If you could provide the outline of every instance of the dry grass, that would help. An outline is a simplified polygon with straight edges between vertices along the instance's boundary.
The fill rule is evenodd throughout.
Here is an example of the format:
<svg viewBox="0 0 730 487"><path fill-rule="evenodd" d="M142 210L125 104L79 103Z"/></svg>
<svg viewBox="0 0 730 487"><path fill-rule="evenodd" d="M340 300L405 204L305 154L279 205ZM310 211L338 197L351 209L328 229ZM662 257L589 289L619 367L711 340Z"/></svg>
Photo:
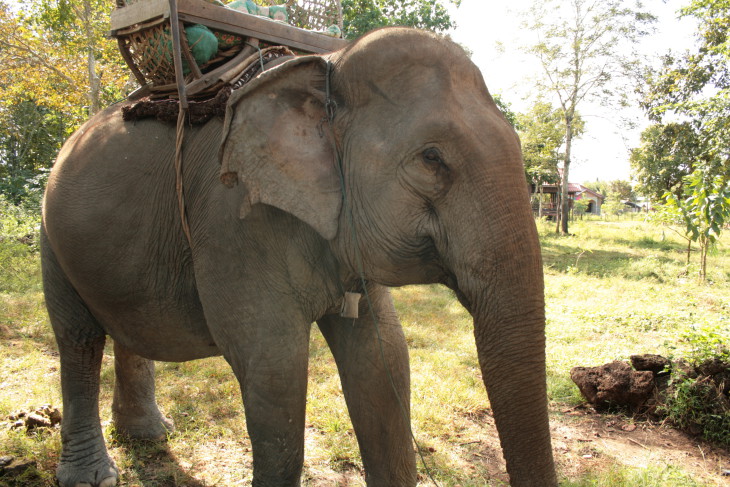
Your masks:
<svg viewBox="0 0 730 487"><path fill-rule="evenodd" d="M581 398L567 376L571 367L596 365L636 353L682 354L689 345L681 337L690 325L716 326L730 335L730 238L726 237L710 261L712 285L699 284L684 266L683 244L670 233L638 221L604 222L576 222L573 237L554 237L546 224L542 231L546 276L549 391L558 466L565 486L658 486L727 485L718 469L729 468L727 452L716 451L716 463L709 462L711 447L703 446L704 468L692 466L699 453L686 452L686 465L649 441L667 430L646 425L640 438L613 426L629 419L599 419L578 408ZM494 427L478 368L470 318L447 289L436 286L416 286L393 290L410 348L412 375L413 429L431 473L442 486L498 486L506 481ZM112 423L104 423L109 448L121 471L122 486L222 486L251 485L251 455L238 385L224 360L213 358L187 363L158 365L158 401L178 429L164 442L130 442L115 436ZM36 282L29 282L28 288L0 294L0 454L36 460L36 465L21 478L0 477L0 485L51 486L61 440L57 429L30 432L10 428L9 413L61 402L57 355ZM304 484L312 486L364 486L359 453L342 395L334 362L316 327L312 336ZM101 416L109 419L113 376L110 346L103 360ZM626 447L638 442L653 453L643 462L628 463L606 438ZM425 466L420 465L421 485L430 485ZM29 269L29 281L37 279L37 270Z"/></svg>

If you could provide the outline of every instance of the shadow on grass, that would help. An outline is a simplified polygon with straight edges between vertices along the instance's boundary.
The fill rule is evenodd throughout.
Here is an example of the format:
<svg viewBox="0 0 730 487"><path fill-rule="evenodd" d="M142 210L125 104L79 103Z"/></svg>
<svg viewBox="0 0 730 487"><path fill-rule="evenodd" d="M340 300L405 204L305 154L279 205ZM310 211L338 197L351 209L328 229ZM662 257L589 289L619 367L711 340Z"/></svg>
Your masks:
<svg viewBox="0 0 730 487"><path fill-rule="evenodd" d="M206 487L206 483L197 479L191 475L181 466L176 457L169 448L166 441L135 440L121 435L115 435L113 440L127 458L127 466L120 474L122 484L137 485L144 487L175 487L179 486L194 487Z"/></svg>

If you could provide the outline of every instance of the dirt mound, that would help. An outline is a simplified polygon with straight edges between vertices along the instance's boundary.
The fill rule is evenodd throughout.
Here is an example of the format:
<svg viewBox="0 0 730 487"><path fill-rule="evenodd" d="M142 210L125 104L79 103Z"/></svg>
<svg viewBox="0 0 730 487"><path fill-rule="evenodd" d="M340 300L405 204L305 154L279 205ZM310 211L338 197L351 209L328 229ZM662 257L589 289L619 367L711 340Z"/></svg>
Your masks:
<svg viewBox="0 0 730 487"><path fill-rule="evenodd" d="M576 367L571 370L570 375L572 380L578 387L583 396L595 407L604 409L613 406L624 406L635 411L649 400L655 387L655 374L650 371L636 371L626 362L615 361L598 367Z"/></svg>
<svg viewBox="0 0 730 487"><path fill-rule="evenodd" d="M723 445L730 445L730 364L718 359L708 360L698 365L693 366L681 360L673 362L659 355L636 355L631 357L632 366L625 362L616 361L597 367L576 367L571 370L571 378L589 403L599 410L606 410L614 407L655 419L664 420L679 428Z"/></svg>

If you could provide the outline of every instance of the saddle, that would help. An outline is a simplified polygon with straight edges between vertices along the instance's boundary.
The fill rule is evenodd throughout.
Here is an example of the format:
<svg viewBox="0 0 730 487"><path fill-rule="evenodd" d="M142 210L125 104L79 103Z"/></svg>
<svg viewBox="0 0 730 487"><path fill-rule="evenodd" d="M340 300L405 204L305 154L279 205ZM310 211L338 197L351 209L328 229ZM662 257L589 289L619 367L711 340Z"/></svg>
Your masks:
<svg viewBox="0 0 730 487"><path fill-rule="evenodd" d="M281 63L295 55L295 53L285 46L270 46L255 53L231 68L223 79L204 92L200 93L188 102L187 119L190 124L203 124L215 117L221 117L225 115L227 101L232 91L243 86L263 71ZM122 106L122 116L125 121L134 121L149 118L154 118L160 121L173 123L177 121L180 109L180 104L175 92L151 94L136 99L135 103Z"/></svg>

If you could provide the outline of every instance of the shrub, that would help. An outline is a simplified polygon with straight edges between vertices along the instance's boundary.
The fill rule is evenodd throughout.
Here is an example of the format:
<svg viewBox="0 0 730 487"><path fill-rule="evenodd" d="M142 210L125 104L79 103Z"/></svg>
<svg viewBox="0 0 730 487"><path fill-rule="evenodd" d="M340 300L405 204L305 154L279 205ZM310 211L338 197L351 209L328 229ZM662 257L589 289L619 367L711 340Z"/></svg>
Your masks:
<svg viewBox="0 0 730 487"><path fill-rule="evenodd" d="M4 195L0 195L0 292L21 292L40 288L40 275L38 258L39 248L40 214L34 206L26 204L16 205L9 201Z"/></svg>
<svg viewBox="0 0 730 487"><path fill-rule="evenodd" d="M730 330L725 330L719 326L702 325L689 327L682 335L682 340L690 346L688 359L690 363L687 367L675 367L669 389L665 392L664 404L658 409L674 424L678 427L699 435L708 440L730 447L730 349L728 345L730 338Z"/></svg>

